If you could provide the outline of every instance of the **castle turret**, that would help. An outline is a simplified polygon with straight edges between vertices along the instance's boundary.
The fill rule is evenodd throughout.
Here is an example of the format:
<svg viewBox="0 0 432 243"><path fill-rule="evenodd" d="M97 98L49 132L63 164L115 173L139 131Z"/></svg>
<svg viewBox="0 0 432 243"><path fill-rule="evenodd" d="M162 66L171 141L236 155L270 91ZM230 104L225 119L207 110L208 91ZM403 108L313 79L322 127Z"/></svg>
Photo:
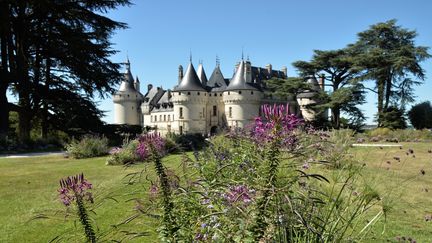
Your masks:
<svg viewBox="0 0 432 243"><path fill-rule="evenodd" d="M237 127L245 127L249 123L253 121L254 117L259 116L260 103L263 95L259 87L254 84L247 81L245 75L246 71L246 63L242 60L239 65L235 73L228 86L225 90L223 94L223 100L225 107L225 113L228 125L228 126L232 128Z"/></svg>
<svg viewBox="0 0 432 243"><path fill-rule="evenodd" d="M300 107L300 110L303 117L306 121L311 121L315 119L316 117L316 113L310 108L308 106L315 104L318 102L317 95L318 94L320 89L321 89L319 84L315 77L313 76L309 76L306 81L309 85L311 88L308 90L306 90L301 93L297 95L297 101Z"/></svg>
<svg viewBox="0 0 432 243"><path fill-rule="evenodd" d="M207 134L206 124L205 120L207 99L208 99L207 92L197 74L191 61L190 62L182 80L174 89L172 93L172 101L174 105L174 118L175 122L173 125L173 129L178 131L182 134L192 131L203 134Z"/></svg>
<svg viewBox="0 0 432 243"><path fill-rule="evenodd" d="M125 65L126 65L126 72L118 90L113 96L114 106L114 123L116 124L141 125L141 111L140 107L142 100L142 95L135 87L136 83L139 89L139 81L137 82L134 81L130 68L130 63L128 59Z"/></svg>

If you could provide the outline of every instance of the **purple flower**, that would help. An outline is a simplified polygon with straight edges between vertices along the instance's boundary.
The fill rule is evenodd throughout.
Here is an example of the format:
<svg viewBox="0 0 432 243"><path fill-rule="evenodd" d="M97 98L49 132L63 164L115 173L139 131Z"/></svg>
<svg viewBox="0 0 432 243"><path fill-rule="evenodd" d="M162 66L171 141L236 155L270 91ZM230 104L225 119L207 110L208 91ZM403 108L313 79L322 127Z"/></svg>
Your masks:
<svg viewBox="0 0 432 243"><path fill-rule="evenodd" d="M136 153L142 160L146 160L150 156L152 152L154 152L162 156L165 152L165 141L159 134L155 133L149 133L147 134L141 135L138 139L139 143L136 149Z"/></svg>
<svg viewBox="0 0 432 243"><path fill-rule="evenodd" d="M111 155L112 155L120 153L122 150L122 148L116 147L115 147L113 148L109 151L110 156Z"/></svg>
<svg viewBox="0 0 432 243"><path fill-rule="evenodd" d="M254 140L259 144L268 142L272 141L277 138L281 140L282 145L289 147L296 143L297 139L293 133L294 129L303 123L301 119L297 118L294 114L289 114L289 105L272 105L264 105L260 108L262 109L263 117L256 117L251 129L251 135Z"/></svg>
<svg viewBox="0 0 432 243"><path fill-rule="evenodd" d="M302 166L303 169L306 170L310 168L310 166L308 162L305 162Z"/></svg>
<svg viewBox="0 0 432 243"><path fill-rule="evenodd" d="M60 201L66 206L70 206L73 201L82 199L93 203L93 198L91 193L86 190L92 189L92 184L85 179L83 174L74 176L70 176L66 178L60 180L60 188L58 189L59 197Z"/></svg>
<svg viewBox="0 0 432 243"><path fill-rule="evenodd" d="M255 194L255 190L251 190L245 185L235 185L237 186L232 186L230 187L228 192L223 195L224 198L230 205L239 203L245 206L246 206L252 202L252 198L253 198Z"/></svg>

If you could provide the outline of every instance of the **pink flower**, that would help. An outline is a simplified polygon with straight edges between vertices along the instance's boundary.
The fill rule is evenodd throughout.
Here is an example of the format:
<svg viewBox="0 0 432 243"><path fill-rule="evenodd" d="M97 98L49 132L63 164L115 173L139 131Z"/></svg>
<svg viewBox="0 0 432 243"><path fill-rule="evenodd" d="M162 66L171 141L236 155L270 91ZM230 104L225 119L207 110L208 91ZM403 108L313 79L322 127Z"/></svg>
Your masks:
<svg viewBox="0 0 432 243"><path fill-rule="evenodd" d="M71 203L79 198L86 200L93 203L93 198L91 193L86 190L92 189L92 184L85 179L83 174L74 176L70 176L66 178L60 180L60 188L58 189L60 201L66 206L70 206Z"/></svg>
<svg viewBox="0 0 432 243"><path fill-rule="evenodd" d="M136 149L136 153L142 160L146 160L151 154L153 152L155 152L159 154L159 155L163 155L165 152L165 139L162 138L159 134L155 133L150 133L152 134L147 134L141 135L138 139L139 143Z"/></svg>

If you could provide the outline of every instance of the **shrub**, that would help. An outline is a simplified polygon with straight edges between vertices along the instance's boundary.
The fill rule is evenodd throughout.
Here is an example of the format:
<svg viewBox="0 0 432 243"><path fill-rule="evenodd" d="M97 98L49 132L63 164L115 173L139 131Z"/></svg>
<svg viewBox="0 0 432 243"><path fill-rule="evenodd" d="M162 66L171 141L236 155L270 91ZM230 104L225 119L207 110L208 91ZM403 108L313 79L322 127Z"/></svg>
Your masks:
<svg viewBox="0 0 432 243"><path fill-rule="evenodd" d="M429 101L425 102L414 105L408 113L408 116L411 123L416 129L432 128L432 107L431 103Z"/></svg>
<svg viewBox="0 0 432 243"><path fill-rule="evenodd" d="M160 223L159 231L162 241L178 242L273 242L338 242L359 240L384 212L381 210L367 222L367 209L379 201L381 197L371 188L358 181L362 169L349 160L349 156L339 156L339 168L327 178L312 171L322 171L320 160L326 154L334 151L325 149L326 145L333 143L340 143L332 148L338 148L340 154L347 154L345 149L352 141L352 130L335 131L333 135L309 128L303 130L301 121L287 113L284 107L276 106L272 107L266 106L263 110L266 119L256 119L250 130L212 138L203 152L194 152L195 160L184 155L182 176L169 176L157 153L151 157L158 175L158 184L153 183L149 192L159 194L154 207L146 205L145 208L154 208L159 215ZM171 178L175 178L175 183L171 183Z"/></svg>
<svg viewBox="0 0 432 243"><path fill-rule="evenodd" d="M397 107L391 106L393 107L389 107L383 112L379 115L379 119L378 121L382 128L383 127L393 129L404 129L407 127L406 120L404 116L404 110L400 109Z"/></svg>
<svg viewBox="0 0 432 243"><path fill-rule="evenodd" d="M181 150L186 151L199 150L203 148L205 144L205 138L200 134L191 134L177 135L173 134L168 137L173 140Z"/></svg>
<svg viewBox="0 0 432 243"><path fill-rule="evenodd" d="M85 136L79 141L74 139L70 144L66 146L67 152L70 156L77 159L95 157L102 156L108 154L108 139L104 137L89 136Z"/></svg>
<svg viewBox="0 0 432 243"><path fill-rule="evenodd" d="M121 148L117 147L111 149L109 153L110 155L107 160L106 164L109 165L124 165L133 163L139 161L139 158L137 154L136 155L136 150L138 145L138 141L137 140L133 140L129 142L126 140L122 146Z"/></svg>

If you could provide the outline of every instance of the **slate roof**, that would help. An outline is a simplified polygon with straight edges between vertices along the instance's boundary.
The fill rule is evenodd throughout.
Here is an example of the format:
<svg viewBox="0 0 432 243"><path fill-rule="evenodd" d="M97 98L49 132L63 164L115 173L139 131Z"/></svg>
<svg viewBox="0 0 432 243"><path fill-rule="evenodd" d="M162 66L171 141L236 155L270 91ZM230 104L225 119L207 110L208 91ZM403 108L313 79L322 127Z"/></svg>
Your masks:
<svg viewBox="0 0 432 243"><path fill-rule="evenodd" d="M136 91L134 87L134 80L130 70L130 67L128 66L124 75L124 77L121 83L118 91L122 92L129 91Z"/></svg>
<svg viewBox="0 0 432 243"><path fill-rule="evenodd" d="M179 85L177 85L174 89L174 91L206 91L204 87L203 87L199 78L194 68L192 63L189 63L189 65L184 76L181 81Z"/></svg>
<svg viewBox="0 0 432 243"><path fill-rule="evenodd" d="M204 87L206 86L208 81L202 64L200 63L198 67L197 75L203 86Z"/></svg>
<svg viewBox="0 0 432 243"><path fill-rule="evenodd" d="M309 77L308 77L306 82L311 85L311 89L310 90L306 90L303 92L298 94L297 97L298 98L311 98L315 97L318 92L320 89L320 87L315 77L311 76Z"/></svg>
<svg viewBox="0 0 432 243"><path fill-rule="evenodd" d="M229 81L225 79L220 69L219 65L217 65L213 71L208 82L207 81L207 86L208 86L210 91L222 91L226 89L228 82Z"/></svg>
<svg viewBox="0 0 432 243"><path fill-rule="evenodd" d="M228 86L225 90L227 91L234 90L260 90L255 85L251 83L247 83L244 76L245 66L245 62L242 60L236 72L230 82Z"/></svg>

